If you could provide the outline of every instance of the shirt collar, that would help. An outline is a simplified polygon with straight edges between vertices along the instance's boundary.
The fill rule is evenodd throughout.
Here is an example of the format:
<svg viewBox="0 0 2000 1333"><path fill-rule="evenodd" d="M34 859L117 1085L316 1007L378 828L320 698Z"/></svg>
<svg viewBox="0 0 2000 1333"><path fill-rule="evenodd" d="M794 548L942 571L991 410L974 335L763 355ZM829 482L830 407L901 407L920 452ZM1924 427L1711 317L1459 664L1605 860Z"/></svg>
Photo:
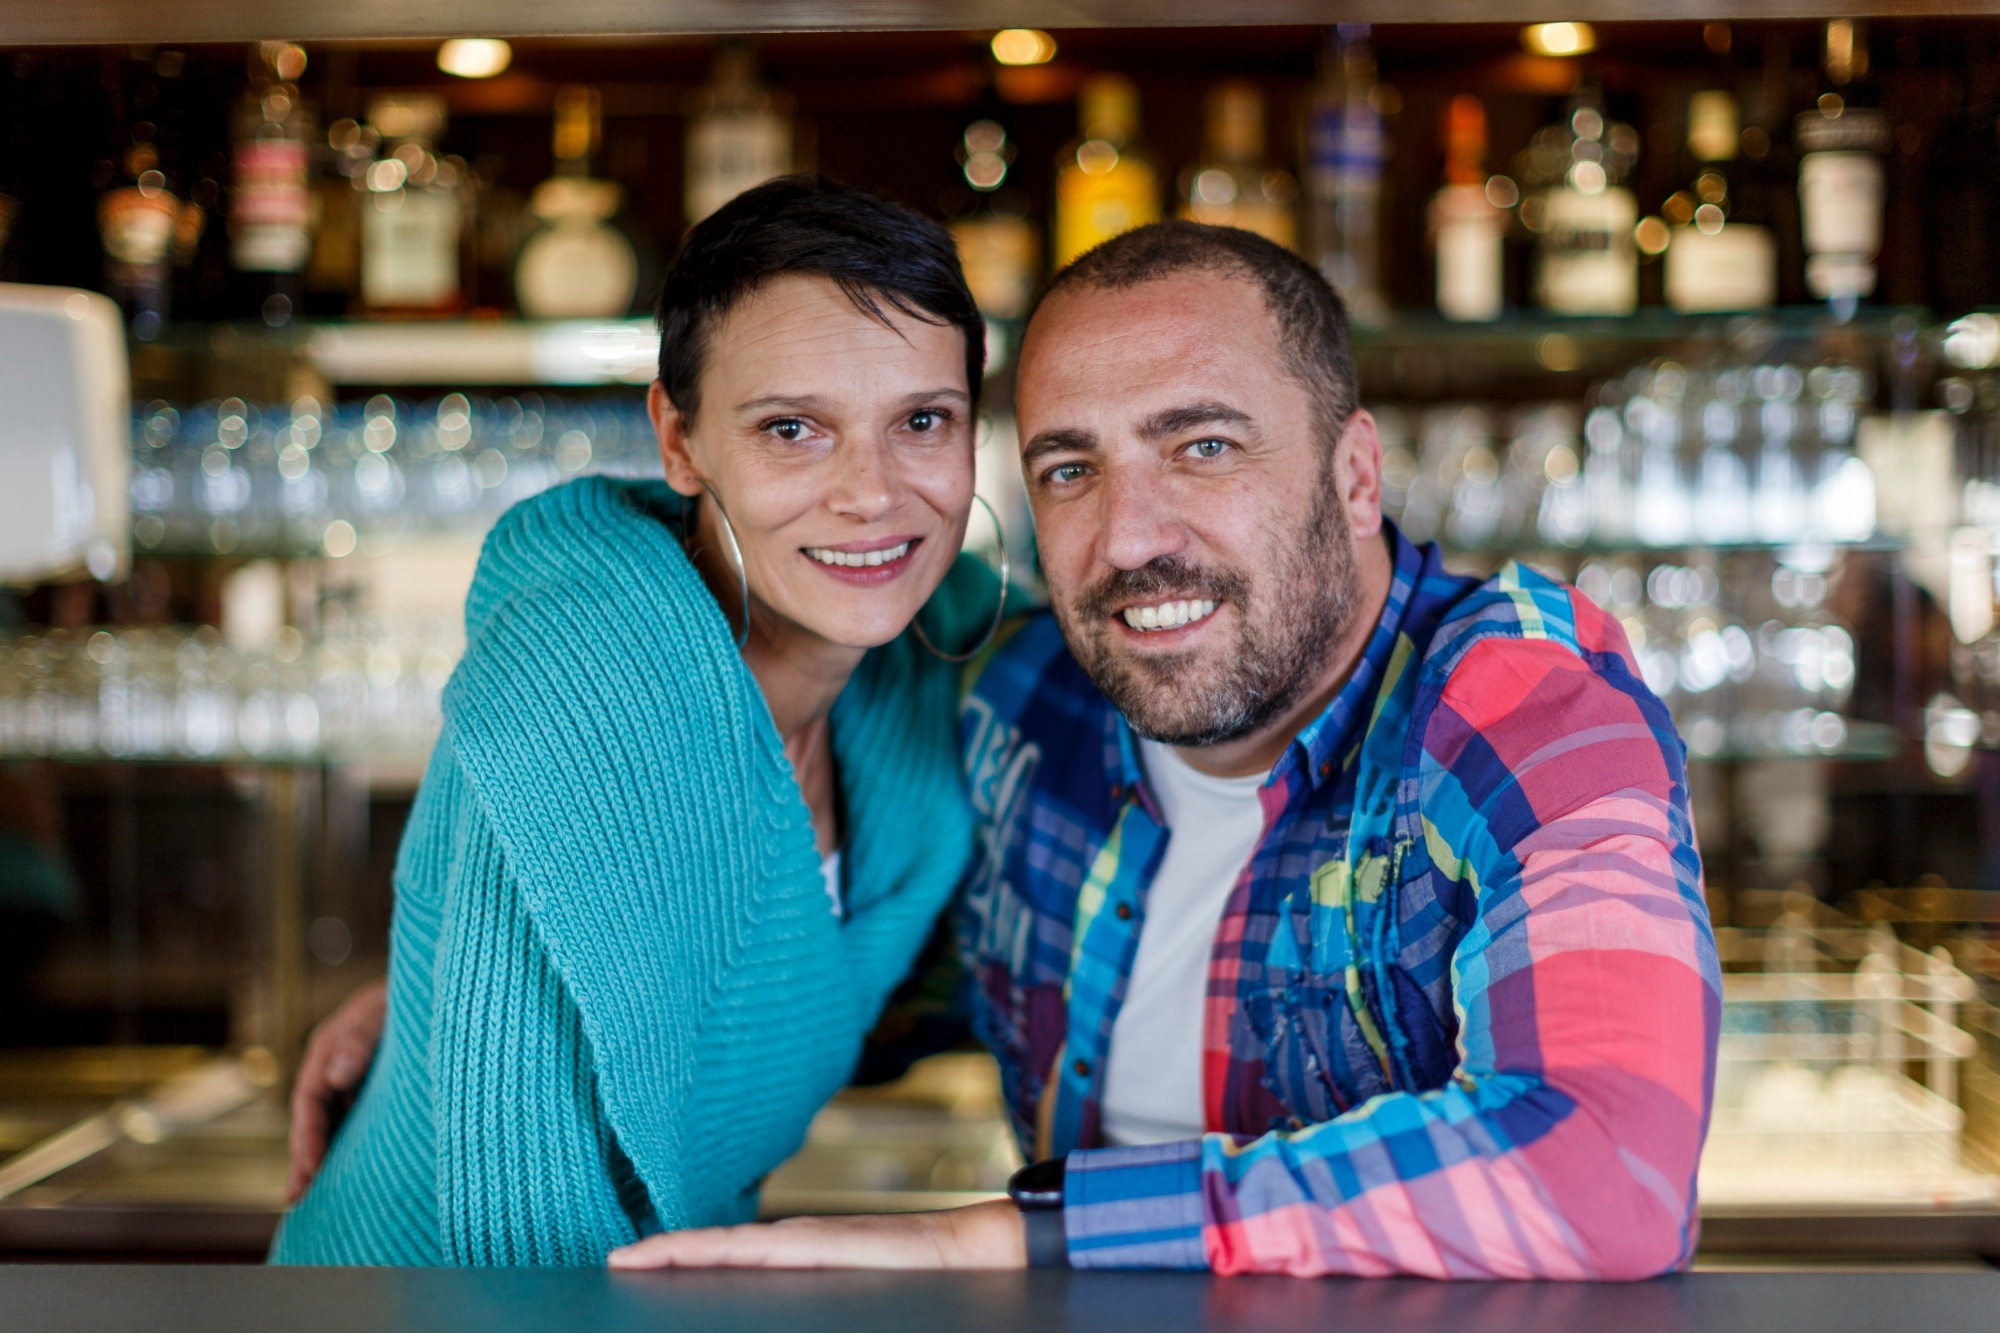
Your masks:
<svg viewBox="0 0 2000 1333"><path fill-rule="evenodd" d="M1308 783L1315 788L1337 776L1364 733L1377 690L1387 670L1423 568L1423 550L1407 540L1393 523L1383 518L1384 535L1390 544L1393 564L1391 585L1377 624L1351 674L1324 711L1298 733L1285 758L1274 768L1274 780L1295 763L1305 772Z"/></svg>
<svg viewBox="0 0 2000 1333"><path fill-rule="evenodd" d="M1391 545L1393 565L1392 581L1387 600L1365 650L1345 684L1321 714L1298 733L1292 745L1273 768L1270 781L1278 781L1296 765L1302 768L1313 788L1336 776L1346 761L1345 756L1362 737L1356 723L1369 717L1376 689L1387 668L1423 567L1423 550L1410 542L1386 516L1383 520L1384 535ZM1116 709L1109 709L1107 747L1116 754L1113 800L1115 806L1128 798L1139 798L1156 821L1161 817L1145 782L1137 744L1129 725Z"/></svg>

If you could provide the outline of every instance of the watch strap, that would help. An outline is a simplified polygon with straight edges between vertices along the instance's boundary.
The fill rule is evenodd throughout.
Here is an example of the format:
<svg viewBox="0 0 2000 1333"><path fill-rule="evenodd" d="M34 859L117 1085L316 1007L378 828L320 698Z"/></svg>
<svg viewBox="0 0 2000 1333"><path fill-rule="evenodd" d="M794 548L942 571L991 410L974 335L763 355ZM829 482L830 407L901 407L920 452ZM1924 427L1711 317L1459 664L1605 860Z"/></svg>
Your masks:
<svg viewBox="0 0 2000 1333"><path fill-rule="evenodd" d="M1021 1211L1025 1232L1027 1263L1033 1269L1070 1268L1063 1209L1026 1208Z"/></svg>

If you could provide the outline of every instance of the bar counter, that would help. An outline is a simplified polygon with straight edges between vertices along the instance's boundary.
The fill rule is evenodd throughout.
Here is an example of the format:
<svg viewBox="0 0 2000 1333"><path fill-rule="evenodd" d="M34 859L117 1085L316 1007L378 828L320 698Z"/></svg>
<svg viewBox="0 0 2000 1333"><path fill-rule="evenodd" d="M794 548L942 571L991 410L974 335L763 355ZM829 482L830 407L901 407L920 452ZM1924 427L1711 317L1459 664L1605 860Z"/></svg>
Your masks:
<svg viewBox="0 0 2000 1333"><path fill-rule="evenodd" d="M2000 1273L1700 1273L1636 1284L1439 1283L1416 1280L1310 1280L1125 1273L970 1274L694 1272L616 1275L594 1270L275 1269L202 1266L0 1265L0 1328L100 1333L171 1328L183 1333L284 1330L288 1333L426 1333L672 1329L676 1333L956 1330L979 1333L1265 1330L1275 1333L1475 1333L1482 1330L1532 1330L1536 1333L1762 1333L1776 1329L1811 1329L1815 1333L1988 1333L2000 1318Z"/></svg>

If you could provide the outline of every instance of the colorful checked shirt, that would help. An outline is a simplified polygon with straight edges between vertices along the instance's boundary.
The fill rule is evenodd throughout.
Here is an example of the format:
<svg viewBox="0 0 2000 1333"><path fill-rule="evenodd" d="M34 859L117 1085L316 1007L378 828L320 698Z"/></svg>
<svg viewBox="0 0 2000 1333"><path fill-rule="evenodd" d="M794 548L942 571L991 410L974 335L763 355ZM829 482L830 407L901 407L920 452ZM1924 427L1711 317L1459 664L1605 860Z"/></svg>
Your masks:
<svg viewBox="0 0 2000 1333"><path fill-rule="evenodd" d="M1710 1102L1720 1007L1719 971L1687 805L1684 751L1666 709L1642 682L1619 624L1576 591L1514 563L1482 583L1448 574L1435 547L1416 548L1391 529L1395 576L1382 618L1347 684L1289 748L1261 790L1266 830L1228 900L1209 963L1204 1031L1204 1137L1144 1148L1104 1146L1098 1121L1107 1049L1146 917L1147 892L1170 835L1146 786L1130 728L1072 660L1050 615L1029 616L972 674L964 708L966 764L984 845L962 897L962 943L973 978L974 1029L998 1056L1016 1129L1032 1159L1066 1156L1065 1227L1073 1266L1450 1277L1640 1278L1686 1266L1695 1247L1694 1180Z"/></svg>

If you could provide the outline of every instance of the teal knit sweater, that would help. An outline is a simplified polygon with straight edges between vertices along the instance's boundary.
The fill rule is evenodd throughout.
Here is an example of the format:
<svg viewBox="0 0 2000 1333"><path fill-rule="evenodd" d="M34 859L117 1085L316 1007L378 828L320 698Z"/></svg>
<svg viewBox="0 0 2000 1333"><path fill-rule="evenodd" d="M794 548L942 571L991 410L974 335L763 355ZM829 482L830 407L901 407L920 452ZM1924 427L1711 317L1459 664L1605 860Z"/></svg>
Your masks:
<svg viewBox="0 0 2000 1333"><path fill-rule="evenodd" d="M852 1071L863 1037L954 888L973 844L956 754L956 672L904 636L866 656L830 716L844 818L845 919L830 913L807 810L762 697L713 598L682 552L673 524L679 500L661 485L585 479L510 510L487 540L466 608L467 651L445 694L445 724L397 856L387 1030L362 1092L311 1190L285 1220L271 1252L279 1264L596 1265L653 1214L666 1229L751 1220L761 1178L800 1147L810 1118ZM924 613L935 642L976 638L994 592L990 573L963 559Z"/></svg>

